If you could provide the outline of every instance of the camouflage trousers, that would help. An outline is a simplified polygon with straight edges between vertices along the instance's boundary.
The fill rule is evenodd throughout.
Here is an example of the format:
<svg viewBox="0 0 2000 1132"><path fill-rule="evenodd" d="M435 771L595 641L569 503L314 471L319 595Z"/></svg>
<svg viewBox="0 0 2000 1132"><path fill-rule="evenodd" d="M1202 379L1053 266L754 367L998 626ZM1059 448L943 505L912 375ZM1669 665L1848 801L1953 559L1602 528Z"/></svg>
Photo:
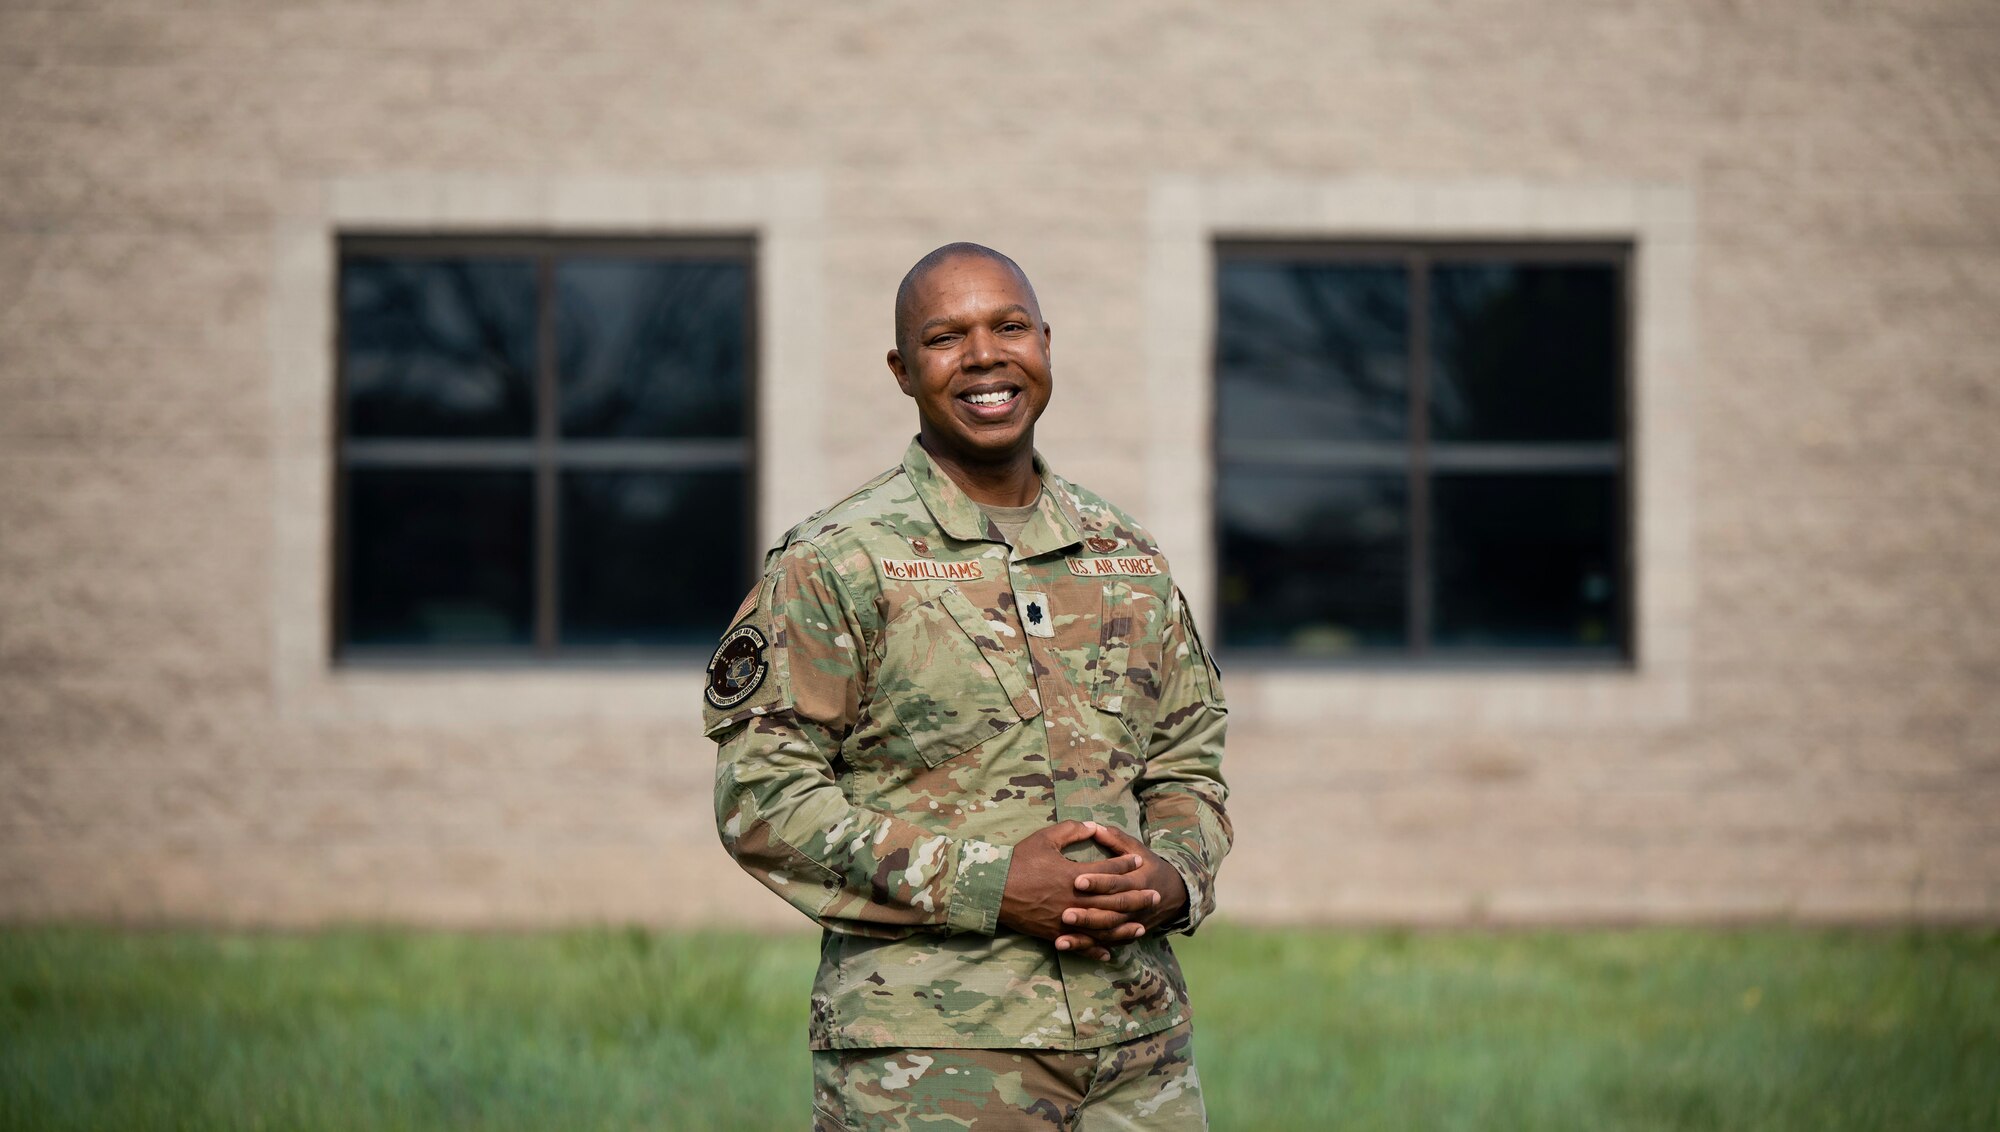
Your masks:
<svg viewBox="0 0 2000 1132"><path fill-rule="evenodd" d="M1190 1023L1121 1044L1075 1052L1027 1049L881 1048L813 1051L815 1132L915 1132L934 1128L977 1132L1107 1132L1111 1130L1206 1130L1207 1120L1193 1057Z"/></svg>

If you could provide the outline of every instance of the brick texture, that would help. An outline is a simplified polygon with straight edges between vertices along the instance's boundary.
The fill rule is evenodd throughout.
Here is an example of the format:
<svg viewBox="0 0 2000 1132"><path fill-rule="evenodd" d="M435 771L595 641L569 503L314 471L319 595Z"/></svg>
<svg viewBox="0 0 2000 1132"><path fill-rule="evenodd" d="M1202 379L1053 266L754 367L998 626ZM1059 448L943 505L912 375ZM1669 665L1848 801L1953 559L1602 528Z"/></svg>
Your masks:
<svg viewBox="0 0 2000 1132"><path fill-rule="evenodd" d="M273 364L325 353L309 285L303 319L283 307L286 221L304 198L346 215L416 209L395 178L439 186L437 229L642 208L618 194L675 178L802 169L817 187L812 328L774 326L821 369L805 412L818 422L810 499L862 480L897 457L911 413L883 369L896 278L935 243L969 237L1008 249L1030 269L1056 331L1057 398L1040 440L1058 465L1164 528L1205 530L1192 501L1153 488L1161 437L1100 427L1133 416L1148 359L1149 211L1160 176L1679 186L1691 206L1689 294L1696 326L1680 445L1690 507L1685 695L1642 717L1536 711L1537 677L1513 673L1520 708L1456 719L1420 690L1376 712L1365 689L1319 700L1312 676L1230 667L1237 850L1222 877L1224 912L1259 921L1535 922L1745 919L2000 919L2000 189L2000 9L1966 2L1583 3L1029 3L1011 15L914 3L706 5L446 1L375 4L11 5L0 16L0 918L300 924L353 919L487 925L612 920L802 925L726 862L709 822L710 748L696 733L697 672L512 674L297 671L279 593L329 517L292 514L284 483L324 483L325 438L273 388Z"/></svg>

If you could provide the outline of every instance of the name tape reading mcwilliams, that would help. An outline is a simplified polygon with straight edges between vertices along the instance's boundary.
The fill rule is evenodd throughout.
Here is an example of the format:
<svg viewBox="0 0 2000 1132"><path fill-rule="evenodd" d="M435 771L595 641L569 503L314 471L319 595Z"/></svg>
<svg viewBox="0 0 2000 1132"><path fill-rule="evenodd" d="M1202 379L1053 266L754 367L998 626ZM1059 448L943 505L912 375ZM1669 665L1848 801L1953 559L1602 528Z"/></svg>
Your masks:
<svg viewBox="0 0 2000 1132"><path fill-rule="evenodd" d="M943 561L924 559L899 560L886 558L878 560L884 577L891 580L907 581L916 580L970 580L983 578L982 566L977 560L957 561Z"/></svg>

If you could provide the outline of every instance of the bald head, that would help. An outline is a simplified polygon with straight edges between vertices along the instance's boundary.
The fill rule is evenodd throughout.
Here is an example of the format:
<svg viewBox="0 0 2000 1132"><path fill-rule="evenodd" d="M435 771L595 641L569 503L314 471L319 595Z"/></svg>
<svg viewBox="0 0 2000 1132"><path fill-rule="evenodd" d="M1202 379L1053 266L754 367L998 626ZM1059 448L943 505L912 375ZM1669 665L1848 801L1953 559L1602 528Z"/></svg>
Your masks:
<svg viewBox="0 0 2000 1132"><path fill-rule="evenodd" d="M1034 305L1039 317L1039 304L1032 286L1024 272L1014 260L997 250L973 242L954 242L940 247L925 255L910 268L899 285L896 296L894 329L896 349L908 354L911 347L910 336L915 330L913 318L918 291L923 281L933 270L955 260L968 257L983 258L1003 266L1017 277Z"/></svg>

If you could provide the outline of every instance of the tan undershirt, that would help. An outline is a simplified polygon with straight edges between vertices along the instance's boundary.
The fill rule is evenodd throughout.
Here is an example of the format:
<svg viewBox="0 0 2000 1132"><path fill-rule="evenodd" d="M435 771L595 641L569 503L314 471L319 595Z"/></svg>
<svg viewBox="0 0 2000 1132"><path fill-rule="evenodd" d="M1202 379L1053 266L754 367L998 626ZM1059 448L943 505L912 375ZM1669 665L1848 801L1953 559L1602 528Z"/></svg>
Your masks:
<svg viewBox="0 0 2000 1132"><path fill-rule="evenodd" d="M1003 507L980 504L982 512L1001 532L1010 546L1015 544L1020 533L1039 509L1039 495L1036 500L1027 505L1019 507Z"/></svg>

